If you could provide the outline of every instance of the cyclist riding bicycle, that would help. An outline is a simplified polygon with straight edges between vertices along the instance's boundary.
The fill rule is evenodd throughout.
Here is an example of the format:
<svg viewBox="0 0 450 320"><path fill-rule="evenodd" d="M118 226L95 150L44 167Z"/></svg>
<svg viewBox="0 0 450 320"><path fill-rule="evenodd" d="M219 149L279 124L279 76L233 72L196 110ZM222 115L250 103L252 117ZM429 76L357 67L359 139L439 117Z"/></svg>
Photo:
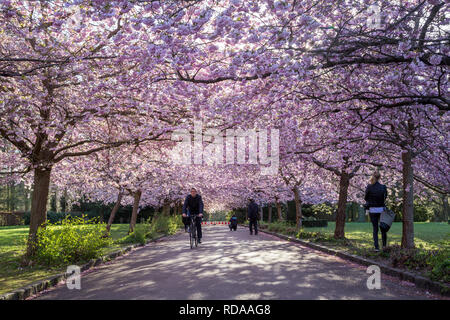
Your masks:
<svg viewBox="0 0 450 320"><path fill-rule="evenodd" d="M201 223L203 215L203 202L201 196L197 192L195 188L191 188L190 194L186 198L183 205L182 214L184 218L192 216L195 216L195 225L197 229L198 243L201 243L202 233Z"/></svg>

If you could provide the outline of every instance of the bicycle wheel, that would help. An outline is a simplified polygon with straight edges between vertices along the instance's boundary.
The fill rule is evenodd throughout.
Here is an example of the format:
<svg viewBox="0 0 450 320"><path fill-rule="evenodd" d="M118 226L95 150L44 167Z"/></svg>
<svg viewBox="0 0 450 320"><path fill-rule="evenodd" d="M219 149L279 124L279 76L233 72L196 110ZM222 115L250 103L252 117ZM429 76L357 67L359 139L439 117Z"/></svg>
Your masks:
<svg viewBox="0 0 450 320"><path fill-rule="evenodd" d="M192 247L190 248L194 248L194 245L197 246L197 229L195 227L195 223L192 223L191 226L192 243Z"/></svg>
<svg viewBox="0 0 450 320"><path fill-rule="evenodd" d="M197 228L197 222L195 219L195 222L193 221L194 238L195 242L195 247L199 246L198 245L198 241Z"/></svg>
<svg viewBox="0 0 450 320"><path fill-rule="evenodd" d="M193 224L191 222L190 226L190 230L189 234L190 240L190 246L192 250L194 246L194 237L195 237L193 228Z"/></svg>
<svg viewBox="0 0 450 320"><path fill-rule="evenodd" d="M195 247L199 246L198 245L198 238L196 234L195 239Z"/></svg>

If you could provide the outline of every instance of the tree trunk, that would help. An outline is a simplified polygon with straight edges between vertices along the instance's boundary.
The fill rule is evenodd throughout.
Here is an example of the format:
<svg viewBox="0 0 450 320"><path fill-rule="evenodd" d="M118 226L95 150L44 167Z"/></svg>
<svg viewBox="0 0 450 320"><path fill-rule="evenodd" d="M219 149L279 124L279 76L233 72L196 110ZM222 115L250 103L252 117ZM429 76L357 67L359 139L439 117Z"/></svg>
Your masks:
<svg viewBox="0 0 450 320"><path fill-rule="evenodd" d="M259 207L259 211L261 220L262 223L263 220L263 208L262 203Z"/></svg>
<svg viewBox="0 0 450 320"><path fill-rule="evenodd" d="M443 222L448 222L449 212L449 206L448 199L447 195L442 195L443 209Z"/></svg>
<svg viewBox="0 0 450 320"><path fill-rule="evenodd" d="M106 228L107 234L109 234L110 230L114 220L115 216L119 209L121 204L121 202L123 195L122 191L120 191L118 195L117 200L111 212Z"/></svg>
<svg viewBox="0 0 450 320"><path fill-rule="evenodd" d="M55 212L60 212L60 196L57 188L55 187L54 195L55 201Z"/></svg>
<svg viewBox="0 0 450 320"><path fill-rule="evenodd" d="M168 216L170 215L170 204L164 204L162 210L162 214Z"/></svg>
<svg viewBox="0 0 450 320"><path fill-rule="evenodd" d="M340 176L339 191L339 196L337 212L336 217L336 224L335 229L334 238L339 239L345 239L345 219L346 215L345 215L348 191L350 181L350 177L348 173L343 172Z"/></svg>
<svg viewBox="0 0 450 320"><path fill-rule="evenodd" d="M268 223L271 223L272 221L272 205L273 204L269 203L268 208Z"/></svg>
<svg viewBox="0 0 450 320"><path fill-rule="evenodd" d="M403 168L402 172L403 178L403 206L402 210L403 218L402 231L402 235L401 248L414 248L414 207L413 198L414 194L413 187L413 175L412 158L412 154L411 150L406 152L402 153Z"/></svg>
<svg viewBox="0 0 450 320"><path fill-rule="evenodd" d="M36 168L34 171L34 183L32 195L31 211L30 216L30 224L27 248L27 257L31 257L34 255L36 247L36 235L39 227L43 225L46 221L47 213L47 205L51 172L51 168L46 169Z"/></svg>
<svg viewBox="0 0 450 320"><path fill-rule="evenodd" d="M278 200L276 201L277 211L278 219L279 221L283 221L281 204Z"/></svg>
<svg viewBox="0 0 450 320"><path fill-rule="evenodd" d="M293 187L295 205L296 213L296 222L297 230L300 230L302 227L302 218L301 201L297 187Z"/></svg>
<svg viewBox="0 0 450 320"><path fill-rule="evenodd" d="M25 192L24 207L24 211L27 212L29 211L30 207L30 199L29 192L26 188L24 192Z"/></svg>
<svg viewBox="0 0 450 320"><path fill-rule="evenodd" d="M62 208L62 211L66 213L67 212L68 212L67 208L68 196L67 189L64 189L63 200L61 204Z"/></svg>
<svg viewBox="0 0 450 320"><path fill-rule="evenodd" d="M7 212L11 212L11 196L10 187L10 183L7 183L6 186L7 193L7 197L6 202Z"/></svg>
<svg viewBox="0 0 450 320"><path fill-rule="evenodd" d="M132 214L130 222L129 234L133 232L134 232L135 227L137 219L138 209L141 196L142 192L139 190L134 193L134 201L133 205Z"/></svg>
<svg viewBox="0 0 450 320"><path fill-rule="evenodd" d="M12 181L10 189L11 193L10 202L11 200L10 212L14 212L16 209L16 198L17 200L16 193L16 189L13 182Z"/></svg>

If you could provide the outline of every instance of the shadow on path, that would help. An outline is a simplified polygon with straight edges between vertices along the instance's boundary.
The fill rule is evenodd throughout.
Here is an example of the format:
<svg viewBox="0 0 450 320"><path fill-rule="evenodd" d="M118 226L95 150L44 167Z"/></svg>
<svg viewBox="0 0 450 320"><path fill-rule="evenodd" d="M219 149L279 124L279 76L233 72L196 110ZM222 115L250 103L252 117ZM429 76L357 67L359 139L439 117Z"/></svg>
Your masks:
<svg viewBox="0 0 450 320"><path fill-rule="evenodd" d="M229 300L236 299L426 299L431 297L413 286L408 286L398 280L382 275L381 290L369 290L366 286L367 277L366 268L320 252L261 233L257 236L250 236L244 227L230 233L228 226L206 226L204 230L204 242L198 248L190 249L187 233L179 234L161 242L152 243L108 265L103 265L93 272L83 275L81 279L81 290L69 290L64 284L36 298L39 299L225 299Z"/></svg>

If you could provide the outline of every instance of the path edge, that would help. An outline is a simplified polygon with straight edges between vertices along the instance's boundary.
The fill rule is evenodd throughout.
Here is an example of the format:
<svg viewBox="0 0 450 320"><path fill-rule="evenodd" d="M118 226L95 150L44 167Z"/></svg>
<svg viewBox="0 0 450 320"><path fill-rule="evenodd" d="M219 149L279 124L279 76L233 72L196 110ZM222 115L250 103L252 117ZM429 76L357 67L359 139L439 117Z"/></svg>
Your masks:
<svg viewBox="0 0 450 320"><path fill-rule="evenodd" d="M417 287L428 290L432 292L437 293L443 296L450 297L450 286L436 281L431 280L423 276L407 271L392 267L380 262L345 252L345 251L333 249L322 245L299 239L295 237L264 230L258 229L258 232L269 234L285 240L295 242L316 250L332 255L366 266L375 265L379 266L381 271L387 275L393 276L406 281L414 283Z"/></svg>
<svg viewBox="0 0 450 320"><path fill-rule="evenodd" d="M49 277L42 280L37 281L25 286L7 293L0 295L0 300L24 300L31 296L48 289L54 287L59 283L67 278L71 274L67 273L61 273ZM162 235L149 240L144 244L139 244L139 243L130 245L100 257L96 259L92 259L80 267L81 272L85 271L97 266L101 265L127 253L133 249L143 247L148 244L162 239L173 235Z"/></svg>

